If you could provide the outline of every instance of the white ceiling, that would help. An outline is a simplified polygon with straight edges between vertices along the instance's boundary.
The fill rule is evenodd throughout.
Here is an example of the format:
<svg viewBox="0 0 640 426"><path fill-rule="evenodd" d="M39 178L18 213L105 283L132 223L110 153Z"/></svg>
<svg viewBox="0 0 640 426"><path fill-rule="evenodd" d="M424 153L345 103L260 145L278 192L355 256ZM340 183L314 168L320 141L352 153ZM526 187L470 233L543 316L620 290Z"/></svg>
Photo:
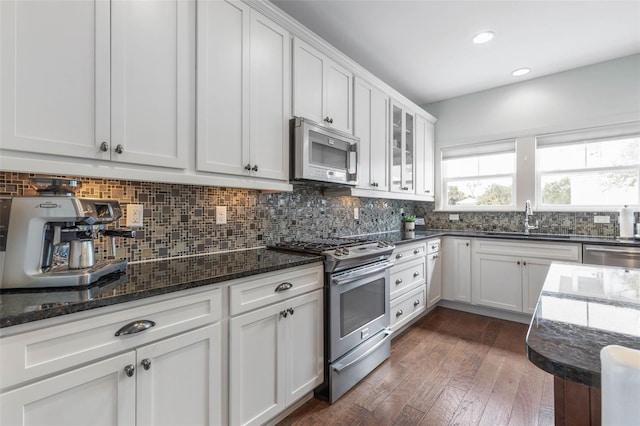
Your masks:
<svg viewBox="0 0 640 426"><path fill-rule="evenodd" d="M525 80L640 52L640 0L620 1L607 0L585 1L572 0L554 1L532 0L525 1L393 0L271 0L279 7L351 58L419 105ZM495 32L495 39L483 45L474 45L471 40L477 33L489 30ZM531 68L531 72L523 77L513 77L510 72L521 67Z"/></svg>

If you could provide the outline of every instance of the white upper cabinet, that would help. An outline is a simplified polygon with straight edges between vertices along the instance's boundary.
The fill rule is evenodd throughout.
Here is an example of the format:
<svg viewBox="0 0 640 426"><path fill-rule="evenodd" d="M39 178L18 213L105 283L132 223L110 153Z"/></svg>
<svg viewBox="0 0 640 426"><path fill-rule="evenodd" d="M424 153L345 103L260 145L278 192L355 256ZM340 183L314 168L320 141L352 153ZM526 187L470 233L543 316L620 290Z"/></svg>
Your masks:
<svg viewBox="0 0 640 426"><path fill-rule="evenodd" d="M193 39L189 32L195 12L193 2L176 0L118 1L55 1L1 1L1 40L0 45L3 70L0 89L2 93L1 142L3 149L178 168L185 168L189 134L190 76Z"/></svg>
<svg viewBox="0 0 640 426"><path fill-rule="evenodd" d="M408 108L393 100L391 100L390 128L391 145L391 170L390 187L391 191L411 194L415 194L415 148L416 144L415 133L415 116Z"/></svg>
<svg viewBox="0 0 640 426"><path fill-rule="evenodd" d="M416 124L415 128L416 140L416 195L430 197L433 201L434 193L434 125L421 116L416 115L415 120Z"/></svg>
<svg viewBox="0 0 640 426"><path fill-rule="evenodd" d="M295 116L304 117L339 130L349 133L353 132L352 116L353 102L353 76L350 71L342 67L314 48L294 37L293 48L293 67L294 71L293 82L294 89L293 112Z"/></svg>
<svg viewBox="0 0 640 426"><path fill-rule="evenodd" d="M99 149L101 142L110 140L110 73L110 13L108 1L33 1L3 0L0 4L0 60L2 67L0 78L0 146L5 149L109 160L109 152L103 152Z"/></svg>
<svg viewBox="0 0 640 426"><path fill-rule="evenodd" d="M288 180L288 123L290 116L290 48L288 32L242 2L230 1L200 0L198 4L198 68L197 170L203 171L284 180Z"/></svg>
<svg viewBox="0 0 640 426"><path fill-rule="evenodd" d="M384 92L360 78L356 78L354 85L354 134L360 138L359 152L358 179L358 188L382 191L389 191L388 175L389 167L389 153L387 141L387 130L389 98Z"/></svg>

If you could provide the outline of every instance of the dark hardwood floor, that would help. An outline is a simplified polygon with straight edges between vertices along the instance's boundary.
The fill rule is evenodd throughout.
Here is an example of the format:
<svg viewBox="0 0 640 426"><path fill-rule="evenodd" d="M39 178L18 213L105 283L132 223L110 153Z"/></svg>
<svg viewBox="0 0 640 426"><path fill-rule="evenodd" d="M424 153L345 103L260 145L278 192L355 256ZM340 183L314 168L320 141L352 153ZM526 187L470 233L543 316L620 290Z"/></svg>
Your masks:
<svg viewBox="0 0 640 426"><path fill-rule="evenodd" d="M314 399L310 400L278 425L524 425L553 425L553 376L542 371L528 361L525 352L526 325L442 308L437 308L393 341L391 357L333 405Z"/></svg>

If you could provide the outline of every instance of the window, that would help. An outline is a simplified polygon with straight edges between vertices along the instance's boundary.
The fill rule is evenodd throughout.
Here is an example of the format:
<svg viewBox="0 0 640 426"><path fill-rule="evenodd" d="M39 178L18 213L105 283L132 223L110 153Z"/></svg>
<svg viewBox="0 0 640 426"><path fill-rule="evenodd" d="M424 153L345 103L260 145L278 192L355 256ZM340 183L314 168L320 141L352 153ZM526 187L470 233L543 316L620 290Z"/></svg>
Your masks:
<svg viewBox="0 0 640 426"><path fill-rule="evenodd" d="M625 125L610 126L580 131L538 136L536 140L536 183L537 205L544 208L554 207L613 207L617 209L622 205L640 205L640 123L630 123Z"/></svg>
<svg viewBox="0 0 640 426"><path fill-rule="evenodd" d="M479 144L443 148L441 165L442 175L442 203L443 209L458 210L513 210L515 203L516 151L516 140L504 140Z"/></svg>

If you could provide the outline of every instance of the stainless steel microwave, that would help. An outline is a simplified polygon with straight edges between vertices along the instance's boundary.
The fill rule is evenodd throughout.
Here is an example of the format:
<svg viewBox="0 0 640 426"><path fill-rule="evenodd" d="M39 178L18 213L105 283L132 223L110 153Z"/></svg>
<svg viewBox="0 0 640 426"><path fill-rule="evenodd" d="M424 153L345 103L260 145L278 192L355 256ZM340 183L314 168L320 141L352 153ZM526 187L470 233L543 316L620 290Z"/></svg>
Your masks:
<svg viewBox="0 0 640 426"><path fill-rule="evenodd" d="M293 158L291 175L294 181L309 181L356 186L358 174L357 170L359 138L347 133L323 126L306 118L297 117L291 120L292 126L292 138Z"/></svg>

